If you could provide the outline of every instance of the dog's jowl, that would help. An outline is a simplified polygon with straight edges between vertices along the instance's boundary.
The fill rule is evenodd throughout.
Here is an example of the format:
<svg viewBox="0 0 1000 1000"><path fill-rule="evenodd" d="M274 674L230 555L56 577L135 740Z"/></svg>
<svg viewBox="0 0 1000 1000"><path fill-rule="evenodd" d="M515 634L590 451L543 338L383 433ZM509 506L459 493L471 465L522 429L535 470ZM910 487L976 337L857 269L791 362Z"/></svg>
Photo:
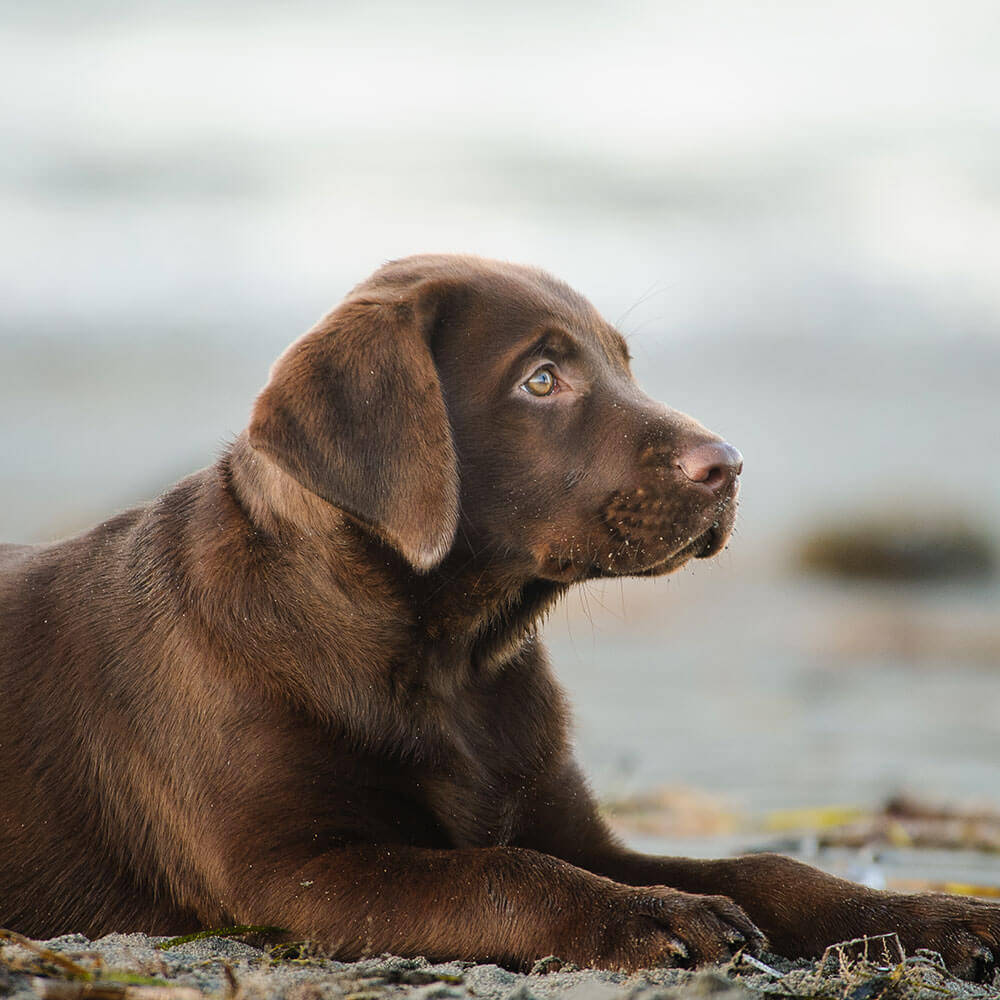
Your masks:
<svg viewBox="0 0 1000 1000"><path fill-rule="evenodd" d="M570 754L567 707L537 633L543 614L572 584L597 577L664 574L723 548L733 525L742 460L738 451L691 418L646 397L633 379L626 344L582 296L539 270L468 257L426 256L389 263L279 357L242 433L214 465L183 480L155 501L112 518L81 537L46 546L0 546L0 924L33 936L139 930L169 934L234 923L278 925L344 959L384 952L524 965L551 953L580 964L622 969L723 960L739 948L769 947L788 956L814 955L838 940L896 930L907 949L933 948L961 975L984 978L1000 941L1000 906L941 895L901 895L869 890L773 854L706 862L628 851L608 831Z"/></svg>

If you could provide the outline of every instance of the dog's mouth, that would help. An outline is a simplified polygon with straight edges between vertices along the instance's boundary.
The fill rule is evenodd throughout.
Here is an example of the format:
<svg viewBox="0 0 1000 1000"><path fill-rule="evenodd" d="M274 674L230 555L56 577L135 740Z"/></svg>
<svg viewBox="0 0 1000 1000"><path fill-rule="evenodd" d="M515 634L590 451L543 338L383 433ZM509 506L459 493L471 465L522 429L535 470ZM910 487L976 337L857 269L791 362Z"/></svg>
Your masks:
<svg viewBox="0 0 1000 1000"><path fill-rule="evenodd" d="M614 493L602 509L597 523L584 533L567 533L560 544L539 546L535 552L540 577L562 583L571 583L588 579L633 576L651 577L669 574L693 559L707 559L718 555L729 541L736 518L737 490L733 490L713 504L693 509L642 498L642 502L627 494Z"/></svg>
<svg viewBox="0 0 1000 1000"><path fill-rule="evenodd" d="M624 505L616 501L607 509L613 513L611 526L619 544L610 548L602 559L594 560L607 575L631 575L650 576L663 575L674 571L693 559L707 559L718 555L729 541L735 523L738 487L710 507L684 513L667 509L649 518L623 517L618 514ZM687 537L677 534L677 520L691 524Z"/></svg>

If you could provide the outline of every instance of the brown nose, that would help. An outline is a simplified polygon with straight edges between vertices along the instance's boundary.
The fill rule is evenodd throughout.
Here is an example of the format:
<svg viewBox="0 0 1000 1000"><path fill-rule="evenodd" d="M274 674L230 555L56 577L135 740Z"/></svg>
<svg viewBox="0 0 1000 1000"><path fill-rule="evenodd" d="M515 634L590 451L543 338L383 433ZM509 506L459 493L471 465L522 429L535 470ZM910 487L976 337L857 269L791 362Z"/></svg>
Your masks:
<svg viewBox="0 0 1000 1000"><path fill-rule="evenodd" d="M726 442L719 441L700 444L689 448L681 453L677 460L677 465L688 479L714 492L724 485L732 483L741 472L743 467L743 458L738 450Z"/></svg>

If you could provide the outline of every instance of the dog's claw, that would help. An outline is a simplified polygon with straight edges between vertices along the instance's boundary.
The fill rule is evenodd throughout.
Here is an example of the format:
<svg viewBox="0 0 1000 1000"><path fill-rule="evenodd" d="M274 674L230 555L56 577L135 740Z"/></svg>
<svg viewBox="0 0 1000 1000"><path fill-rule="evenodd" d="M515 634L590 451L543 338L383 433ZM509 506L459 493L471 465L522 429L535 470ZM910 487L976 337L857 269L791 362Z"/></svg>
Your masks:
<svg viewBox="0 0 1000 1000"><path fill-rule="evenodd" d="M977 983L991 983L996 971L996 959L992 950L983 945L972 954L972 980Z"/></svg>
<svg viewBox="0 0 1000 1000"><path fill-rule="evenodd" d="M685 943L677 938L673 937L668 940L668 948L672 955L683 961L689 960L690 956L689 950Z"/></svg>

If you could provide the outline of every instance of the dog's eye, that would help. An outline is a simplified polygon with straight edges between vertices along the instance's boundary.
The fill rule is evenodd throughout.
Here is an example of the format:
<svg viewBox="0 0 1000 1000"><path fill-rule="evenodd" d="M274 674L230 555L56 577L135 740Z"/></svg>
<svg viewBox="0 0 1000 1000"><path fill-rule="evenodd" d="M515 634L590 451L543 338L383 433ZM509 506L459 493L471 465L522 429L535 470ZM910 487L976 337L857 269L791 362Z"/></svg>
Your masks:
<svg viewBox="0 0 1000 1000"><path fill-rule="evenodd" d="M522 384L521 388L535 396L544 397L552 394L556 386L556 379L552 371L548 368L543 367L537 370L526 382Z"/></svg>

